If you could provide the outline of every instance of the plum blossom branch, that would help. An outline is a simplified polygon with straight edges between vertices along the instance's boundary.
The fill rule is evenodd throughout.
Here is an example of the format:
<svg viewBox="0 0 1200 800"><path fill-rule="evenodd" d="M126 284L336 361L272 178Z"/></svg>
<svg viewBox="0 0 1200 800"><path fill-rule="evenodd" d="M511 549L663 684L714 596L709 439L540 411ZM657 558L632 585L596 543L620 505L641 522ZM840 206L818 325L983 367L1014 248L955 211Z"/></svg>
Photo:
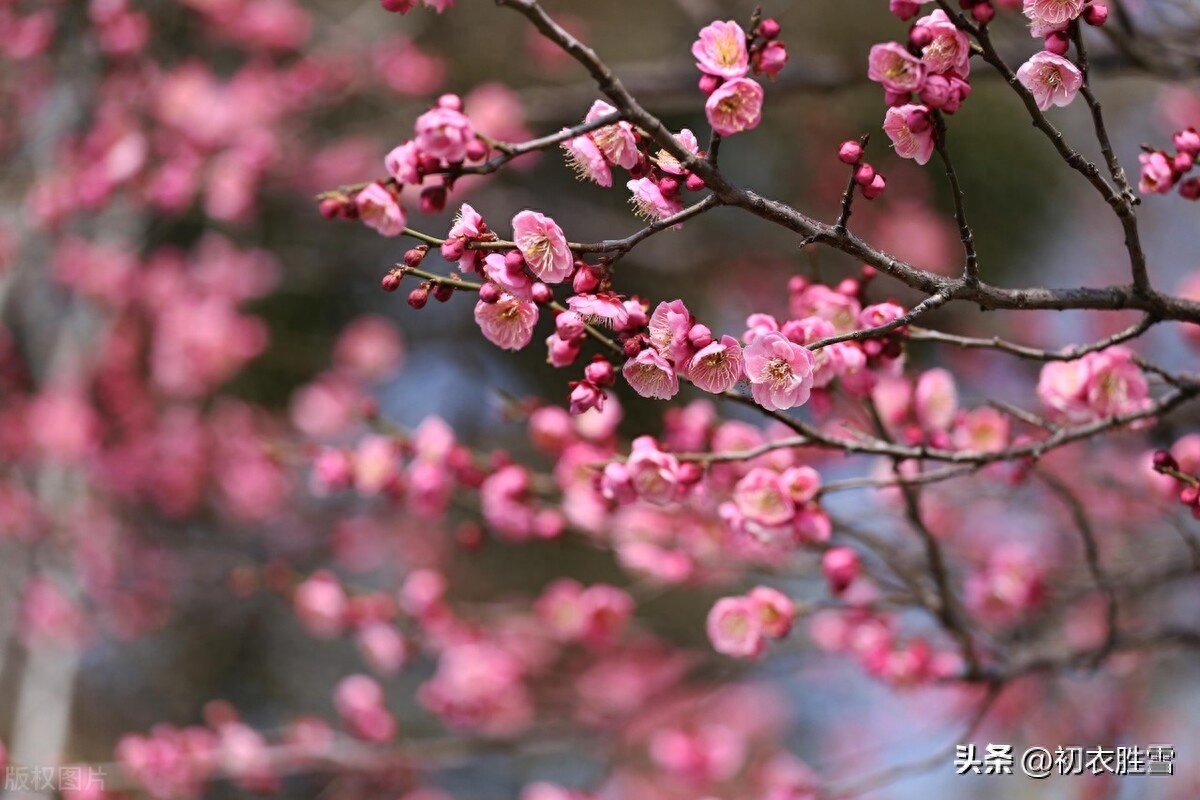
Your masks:
<svg viewBox="0 0 1200 800"><path fill-rule="evenodd" d="M947 127L943 115L939 112L933 115L933 122L935 130L935 149L944 166L947 178L949 182L954 205L955 218L959 228L960 236L964 250L965 262L963 279L971 285L979 281L979 263L973 233L966 216L964 194L949 154L946 142Z"/></svg>
<svg viewBox="0 0 1200 800"><path fill-rule="evenodd" d="M1053 351L1025 346L1006 341L996 337L988 339L963 336L934 330L919 328L911 328L907 334L909 339L916 341L934 341L966 348L977 348L994 349L1028 359L1047 362L1052 361L1073 361L1093 352L1097 352L1118 344L1138 338L1159 321L1151 316L1147 315L1134 325L1104 339L1085 345L1075 346L1058 351Z"/></svg>

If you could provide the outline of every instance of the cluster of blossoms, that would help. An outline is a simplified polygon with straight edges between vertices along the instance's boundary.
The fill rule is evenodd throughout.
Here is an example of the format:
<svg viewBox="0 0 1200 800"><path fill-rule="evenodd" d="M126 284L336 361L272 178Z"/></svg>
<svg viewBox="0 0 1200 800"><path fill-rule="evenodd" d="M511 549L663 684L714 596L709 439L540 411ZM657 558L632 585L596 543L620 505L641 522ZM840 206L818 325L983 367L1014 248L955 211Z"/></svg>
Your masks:
<svg viewBox="0 0 1200 800"><path fill-rule="evenodd" d="M1031 36L1044 39L1044 50L1034 55L1017 70L1018 79L1034 98L1039 108L1044 111L1051 106L1067 106L1073 101L1083 82L1083 73L1066 55L1071 43L1071 30L1078 18L1090 25L1099 26L1104 24L1108 15L1107 6L1094 0L1024 0L1023 11L1030 22Z"/></svg>
<svg viewBox="0 0 1200 800"><path fill-rule="evenodd" d="M871 396L878 410L881 422L894 438L912 445L925 444L940 448L988 452L1002 450L1009 442L1009 418L991 406L983 406L967 411L959 408L957 388L953 376L945 369L935 368L922 373L914 380L904 376L881 377L877 382Z"/></svg>
<svg viewBox="0 0 1200 800"><path fill-rule="evenodd" d="M916 160L920 164L928 163L935 147L934 110L951 114L959 109L971 90L968 81L971 51L970 40L941 9L916 21L911 28L907 46L894 41L873 46L869 54L868 77L883 86L888 109L883 126L899 156ZM919 102L913 102L914 94Z"/></svg>
<svg viewBox="0 0 1200 800"><path fill-rule="evenodd" d="M722 136L727 136L757 127L762 118L763 90L761 84L746 75L752 70L757 75L765 74L774 79L785 65L787 58L785 46L778 40L780 26L773 18L760 21L749 36L735 21L716 21L702 29L692 48L697 68L703 73L699 86L708 97L705 106L706 116L714 132Z"/></svg>
<svg viewBox="0 0 1200 800"><path fill-rule="evenodd" d="M768 639L782 639L790 633L797 608L792 600L780 591L760 585L743 596L721 598L712 606L707 619L707 630L710 641L717 652L740 658L755 658L765 651Z"/></svg>
<svg viewBox="0 0 1200 800"><path fill-rule="evenodd" d="M619 167L628 171L631 179L625 183L631 194L630 201L640 217L652 220L665 219L683 211L682 190L699 191L705 187L703 181L685 169L676 157L664 150L651 152L649 139L627 122L619 121L564 141L562 145L568 164L580 178L589 180L603 187L611 187L613 180L612 168ZM692 131L685 128L674 136L679 145L688 153L701 157L705 155ZM604 101L596 100L586 116L585 124L617 114L616 109Z"/></svg>
<svg viewBox="0 0 1200 800"><path fill-rule="evenodd" d="M326 193L320 202L320 212L327 218L358 219L384 236L392 237L401 234L407 225L407 212L400 203L400 195L406 186L420 188L418 206L422 213L438 213L445 207L449 192L464 164L481 162L488 157L490 149L463 111L463 101L457 94L443 94L434 107L418 117L414 126L414 138L401 143L387 154L384 164L391 179L375 181L352 194ZM426 177L439 175L442 179L426 185Z"/></svg>
<svg viewBox="0 0 1200 800"><path fill-rule="evenodd" d="M1151 405L1148 383L1132 352L1123 346L1113 346L1101 351L1090 353L1077 360L1049 362L1042 369L1037 389L1038 396L1055 418L1072 423L1086 422L1139 411Z"/></svg>
<svg viewBox="0 0 1200 800"><path fill-rule="evenodd" d="M1200 177L1182 178L1185 174L1191 171L1200 155L1200 135L1193 126L1174 133L1173 140L1176 152L1173 156L1164 151L1150 149L1138 156L1141 166L1139 189L1144 194L1167 194L1178 184L1180 196L1190 200L1200 200Z"/></svg>

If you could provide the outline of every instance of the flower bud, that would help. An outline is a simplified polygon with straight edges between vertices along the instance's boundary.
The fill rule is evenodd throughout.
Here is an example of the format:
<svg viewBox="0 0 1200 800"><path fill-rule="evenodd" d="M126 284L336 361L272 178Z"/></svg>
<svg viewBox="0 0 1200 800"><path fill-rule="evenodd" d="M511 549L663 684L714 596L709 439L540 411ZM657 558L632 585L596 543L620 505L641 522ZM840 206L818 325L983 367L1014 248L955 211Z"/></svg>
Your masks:
<svg viewBox="0 0 1200 800"><path fill-rule="evenodd" d="M496 284L490 283L484 283L479 290L479 296L481 301L490 304L496 303L501 298L502 290Z"/></svg>
<svg viewBox="0 0 1200 800"><path fill-rule="evenodd" d="M1082 13L1082 17L1087 24L1093 26L1103 26L1107 20L1109 13L1107 6L1101 3L1092 2L1085 6Z"/></svg>
<svg viewBox="0 0 1200 800"><path fill-rule="evenodd" d="M1180 174L1191 170L1194 164L1194 158L1192 154L1187 152L1178 152L1172 162L1173 169Z"/></svg>
<svg viewBox="0 0 1200 800"><path fill-rule="evenodd" d="M441 254L445 260L453 262L460 260L463 256L466 249L466 243L462 238L456 237L454 238L445 240L440 247Z"/></svg>
<svg viewBox="0 0 1200 800"><path fill-rule="evenodd" d="M593 292L599 285L599 278L590 267L585 265L577 269L572 282L573 289L576 294L584 294Z"/></svg>
<svg viewBox="0 0 1200 800"><path fill-rule="evenodd" d="M864 162L858 166L855 172L854 179L856 183L862 187L867 187L871 185L876 175L874 168L868 163Z"/></svg>
<svg viewBox="0 0 1200 800"><path fill-rule="evenodd" d="M466 159L469 161L481 161L487 158L489 151L489 147L482 139L473 139L466 145Z"/></svg>
<svg viewBox="0 0 1200 800"><path fill-rule="evenodd" d="M909 43L920 50L930 44L933 40L933 31L926 25L914 25L911 29L909 35Z"/></svg>
<svg viewBox="0 0 1200 800"><path fill-rule="evenodd" d="M433 295L438 302L447 302L452 296L454 291L453 287L447 284L437 284L432 291Z"/></svg>
<svg viewBox="0 0 1200 800"><path fill-rule="evenodd" d="M438 108L439 107L456 111L461 111L463 106L462 100L458 95L451 93L447 93L440 96L437 101Z"/></svg>
<svg viewBox="0 0 1200 800"><path fill-rule="evenodd" d="M707 74L703 74L700 79L698 84L700 91L706 95L710 95L723 83L719 77Z"/></svg>
<svg viewBox="0 0 1200 800"><path fill-rule="evenodd" d="M447 200L448 193L444 186L431 186L422 190L419 197L419 207L422 214L432 214L439 213L444 210Z"/></svg>
<svg viewBox="0 0 1200 800"><path fill-rule="evenodd" d="M426 250L422 248L411 248L404 255L403 260L407 267L417 268L422 262L426 254Z"/></svg>
<svg viewBox="0 0 1200 800"><path fill-rule="evenodd" d="M545 283L539 282L534 282L531 288L531 294L534 302L540 304L545 304L553 301L553 292Z"/></svg>
<svg viewBox="0 0 1200 800"><path fill-rule="evenodd" d="M1186 199L1194 201L1200 199L1200 178L1191 178L1182 182L1179 187L1180 196Z"/></svg>
<svg viewBox="0 0 1200 800"><path fill-rule="evenodd" d="M397 291L401 283L401 274L395 271L391 271L384 275L381 281L381 286L384 291L391 292Z"/></svg>
<svg viewBox="0 0 1200 800"><path fill-rule="evenodd" d="M705 348L714 341L711 331L707 326L700 324L694 324L687 334L689 342L698 350Z"/></svg>
<svg viewBox="0 0 1200 800"><path fill-rule="evenodd" d="M585 334L585 323L583 317L577 312L568 310L561 313L555 318L556 330L560 338L566 341L574 341L580 339Z"/></svg>
<svg viewBox="0 0 1200 800"><path fill-rule="evenodd" d="M856 165L861 161L863 154L863 148L857 141L847 140L841 144L838 153L838 157L841 162L848 165Z"/></svg>
<svg viewBox="0 0 1200 800"><path fill-rule="evenodd" d="M318 210L321 216L326 219L333 219L341 215L342 207L342 203L336 199L332 198L327 198L320 201L318 205Z"/></svg>
<svg viewBox="0 0 1200 800"><path fill-rule="evenodd" d="M908 112L905 117L905 125L914 133L922 133L928 130L932 124L927 110L921 107L916 107Z"/></svg>
<svg viewBox="0 0 1200 800"><path fill-rule="evenodd" d="M886 187L886 182L883 176L877 173L869 186L863 187L862 192L863 196L869 200L873 200L882 194Z"/></svg>
<svg viewBox="0 0 1200 800"><path fill-rule="evenodd" d="M971 13L975 20L981 24L987 24L994 18L996 11L989 1L974 5L971 9Z"/></svg>
<svg viewBox="0 0 1200 800"><path fill-rule="evenodd" d="M688 190L695 192L703 190L705 188L705 184L703 180L700 176L693 174L688 174L685 185Z"/></svg>
<svg viewBox="0 0 1200 800"><path fill-rule="evenodd" d="M1165 450L1158 450L1153 454L1152 461L1153 465L1156 470L1173 470L1178 469L1178 463L1170 452Z"/></svg>
<svg viewBox="0 0 1200 800"><path fill-rule="evenodd" d="M920 3L916 0L889 0L889 9L892 14L902 21L906 21L916 16L920 10Z"/></svg>
<svg viewBox="0 0 1200 800"><path fill-rule="evenodd" d="M833 594L838 595L845 591L858 576L860 572L860 560L856 551L847 547L835 547L826 551L822 559L822 570Z"/></svg>
<svg viewBox="0 0 1200 800"><path fill-rule="evenodd" d="M599 386L611 386L615 381L615 371L612 363L605 359L601 358L592 362L585 367L584 375L587 380Z"/></svg>
<svg viewBox="0 0 1200 800"><path fill-rule="evenodd" d="M1046 36L1044 45L1046 50L1057 55L1063 55L1069 50L1069 39L1065 33L1061 32L1053 32Z"/></svg>
<svg viewBox="0 0 1200 800"><path fill-rule="evenodd" d="M762 20L759 24L757 30L758 34L765 39L770 40L776 39L780 35L781 27L775 19L771 18L767 18Z"/></svg>
<svg viewBox="0 0 1200 800"><path fill-rule="evenodd" d="M407 299L408 304L413 308L418 310L424 307L428 303L429 292L425 285L411 291Z"/></svg>
<svg viewBox="0 0 1200 800"><path fill-rule="evenodd" d="M1193 128L1190 127L1174 134L1173 141L1177 150L1191 154L1194 157L1200 155L1200 134Z"/></svg>

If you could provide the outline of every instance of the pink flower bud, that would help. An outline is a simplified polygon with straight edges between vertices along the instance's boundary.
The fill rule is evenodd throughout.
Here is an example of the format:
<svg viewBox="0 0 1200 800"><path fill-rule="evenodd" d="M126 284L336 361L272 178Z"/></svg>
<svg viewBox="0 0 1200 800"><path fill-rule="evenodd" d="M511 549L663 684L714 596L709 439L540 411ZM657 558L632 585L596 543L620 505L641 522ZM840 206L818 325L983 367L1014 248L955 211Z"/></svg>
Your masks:
<svg viewBox="0 0 1200 800"><path fill-rule="evenodd" d="M482 139L473 139L466 145L466 159L469 161L481 161L486 159L489 153L489 147Z"/></svg>
<svg viewBox="0 0 1200 800"><path fill-rule="evenodd" d="M418 310L424 307L428 303L429 291L424 287L419 287L410 293L407 300L408 304L413 308Z"/></svg>
<svg viewBox="0 0 1200 800"><path fill-rule="evenodd" d="M706 95L711 95L722 84L722 79L713 75L705 74L701 76L698 84L700 91Z"/></svg>
<svg viewBox="0 0 1200 800"><path fill-rule="evenodd" d="M1200 178L1192 178L1180 183L1179 190L1180 196L1186 199L1194 201L1200 199Z"/></svg>
<svg viewBox="0 0 1200 800"><path fill-rule="evenodd" d="M326 219L332 219L337 217L341 214L342 206L341 202L332 198L327 198L319 202L318 209L321 216Z"/></svg>
<svg viewBox="0 0 1200 800"><path fill-rule="evenodd" d="M785 66L788 59L786 47L782 42L771 41L756 56L758 70L772 79L776 78Z"/></svg>
<svg viewBox="0 0 1200 800"><path fill-rule="evenodd" d="M531 287L531 295L534 302L540 304L545 304L553 301L553 292L545 283L539 282L535 282Z"/></svg>
<svg viewBox="0 0 1200 800"><path fill-rule="evenodd" d="M691 327L687 335L689 342L698 350L706 347L713 342L713 337L711 331L707 326L700 324L696 324Z"/></svg>
<svg viewBox="0 0 1200 800"><path fill-rule="evenodd" d="M445 240L440 247L441 254L446 261L457 262L462 258L466 248L466 244L464 240L456 237Z"/></svg>
<svg viewBox="0 0 1200 800"><path fill-rule="evenodd" d="M556 368L563 368L572 364L578 358L580 351L579 340L569 341L562 338L556 333L547 338L548 362Z"/></svg>
<svg viewBox="0 0 1200 800"><path fill-rule="evenodd" d="M437 105L441 108L449 109L455 111L461 111L463 107L462 100L459 96L451 93L447 93L440 96L437 101Z"/></svg>
<svg viewBox="0 0 1200 800"><path fill-rule="evenodd" d="M932 29L926 25L916 25L910 30L909 37L910 44L919 49L923 49L933 41L934 35Z"/></svg>
<svg viewBox="0 0 1200 800"><path fill-rule="evenodd" d="M555 319L556 331L561 339L568 341L574 341L582 338L585 332L585 323L583 317L577 312L568 310L560 313Z"/></svg>
<svg viewBox="0 0 1200 800"><path fill-rule="evenodd" d="M436 300L443 303L448 301L452 296L454 290L452 286L445 284L439 284L433 287L432 294Z"/></svg>
<svg viewBox="0 0 1200 800"><path fill-rule="evenodd" d="M882 194L886 187L886 182L883 176L877 173L869 186L863 187L862 192L863 196L869 200L873 200Z"/></svg>
<svg viewBox="0 0 1200 800"><path fill-rule="evenodd" d="M1173 167L1176 172L1183 173L1188 171L1194 166L1194 159L1192 154L1187 152L1178 152L1173 160Z"/></svg>
<svg viewBox="0 0 1200 800"><path fill-rule="evenodd" d="M611 362L606 359L600 359L592 362L585 367L585 376L587 380L599 386L612 386L615 382L615 370Z"/></svg>
<svg viewBox="0 0 1200 800"><path fill-rule="evenodd" d="M419 206L421 213L428 214L432 214L439 213L444 210L447 200L447 189L443 186L431 186L422 190L419 197Z"/></svg>
<svg viewBox="0 0 1200 800"><path fill-rule="evenodd" d="M889 0L889 9L892 14L902 21L906 21L916 16L920 10L920 3L916 0Z"/></svg>
<svg viewBox="0 0 1200 800"><path fill-rule="evenodd" d="M758 34L765 39L770 40L776 39L781 34L781 27L775 19L771 18L761 20L757 29Z"/></svg>
<svg viewBox="0 0 1200 800"><path fill-rule="evenodd" d="M1045 38L1045 49L1050 52L1056 55L1063 55L1069 50L1069 39L1065 33L1061 32L1055 32L1048 34Z"/></svg>
<svg viewBox="0 0 1200 800"><path fill-rule="evenodd" d="M409 250L404 254L403 261L408 267L417 268L422 262L427 252L423 249L414 248Z"/></svg>
<svg viewBox="0 0 1200 800"><path fill-rule="evenodd" d="M401 275L395 271L385 274L381 281L381 286L384 291L391 292L397 291L401 283Z"/></svg>
<svg viewBox="0 0 1200 800"><path fill-rule="evenodd" d="M854 176L855 182L862 187L870 186L876 175L874 168L868 163L863 163L858 166Z"/></svg>
<svg viewBox="0 0 1200 800"><path fill-rule="evenodd" d="M987 24L995 17L995 9L990 3L985 2L974 5L971 9L971 13L975 20L981 24Z"/></svg>
<svg viewBox="0 0 1200 800"><path fill-rule="evenodd" d="M589 294L599 287L599 279L593 270L586 266L583 266L578 268L574 276L572 284L573 289L576 294Z"/></svg>
<svg viewBox="0 0 1200 800"><path fill-rule="evenodd" d="M1194 158L1200 154L1200 134L1193 128L1190 127L1173 135L1173 142L1178 151L1190 153Z"/></svg>
<svg viewBox="0 0 1200 800"><path fill-rule="evenodd" d="M665 176L658 181L658 188L664 197L672 197L677 196L680 190L680 183L678 179L672 176Z"/></svg>
<svg viewBox="0 0 1200 800"><path fill-rule="evenodd" d="M846 590L859 574L860 570L860 560L856 551L846 547L835 547L827 550L822 559L822 570L833 594L839 595Z"/></svg>
<svg viewBox="0 0 1200 800"><path fill-rule="evenodd" d="M591 409L601 409L605 398L603 391L596 385L588 381L575 383L570 394L570 403L569 412L573 415L579 415Z"/></svg>
<svg viewBox="0 0 1200 800"><path fill-rule="evenodd" d="M1093 2L1085 6L1082 15L1085 22L1090 25L1098 27L1104 25L1107 20L1109 13L1107 6L1101 3Z"/></svg>
<svg viewBox="0 0 1200 800"><path fill-rule="evenodd" d="M491 283L487 283L479 288L479 296L480 300L486 303L491 304L498 302L502 294L502 290L495 284Z"/></svg>
<svg viewBox="0 0 1200 800"><path fill-rule="evenodd" d="M905 116L905 123L911 132L916 133L922 133L928 130L931 126L930 116L927 110L919 106L914 106L908 110Z"/></svg>
<svg viewBox="0 0 1200 800"><path fill-rule="evenodd" d="M841 162L848 165L856 165L861 161L863 154L863 148L858 142L851 140L847 140L841 144L838 153L838 157Z"/></svg>
<svg viewBox="0 0 1200 800"><path fill-rule="evenodd" d="M688 174L686 181L686 186L689 191L697 192L702 190L705 188L705 184L702 178L694 174Z"/></svg>

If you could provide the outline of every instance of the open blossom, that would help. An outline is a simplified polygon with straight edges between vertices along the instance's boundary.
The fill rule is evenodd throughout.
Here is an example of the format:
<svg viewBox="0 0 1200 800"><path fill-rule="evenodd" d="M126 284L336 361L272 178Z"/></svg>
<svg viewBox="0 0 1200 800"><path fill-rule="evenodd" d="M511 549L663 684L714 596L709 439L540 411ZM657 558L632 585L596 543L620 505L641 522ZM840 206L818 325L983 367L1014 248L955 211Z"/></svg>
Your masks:
<svg viewBox="0 0 1200 800"><path fill-rule="evenodd" d="M763 90L760 84L750 78L736 78L723 84L709 96L705 104L705 110L707 118L714 131L723 136L729 136L739 132L756 128L761 121L762 116Z"/></svg>
<svg viewBox="0 0 1200 800"><path fill-rule="evenodd" d="M570 275L574 266L574 259L562 230L552 219L537 212L527 210L518 213L512 220L514 240L531 271L540 279L548 283L560 283Z"/></svg>
<svg viewBox="0 0 1200 800"><path fill-rule="evenodd" d="M880 83L889 91L903 94L919 91L925 78L925 66L922 61L911 54L901 45L895 42L874 45L869 53L868 68L868 79Z"/></svg>
<svg viewBox="0 0 1200 800"><path fill-rule="evenodd" d="M685 170L679 160L664 149L660 149L655 155L653 160L662 171L674 175L684 175ZM690 129L685 128L673 136L682 148L694 155L699 152L699 144L694 134Z"/></svg>
<svg viewBox="0 0 1200 800"><path fill-rule="evenodd" d="M1073 361L1048 362L1042 367L1037 388L1037 393L1043 404L1060 418L1072 421L1082 421L1090 416L1086 398L1087 388L1091 378L1090 371L1090 361L1085 358Z"/></svg>
<svg viewBox="0 0 1200 800"><path fill-rule="evenodd" d="M1084 357L1089 360L1090 380L1087 387L1086 396L1089 407L1095 416L1101 418L1138 411L1147 406L1148 384L1142 370L1133 360L1133 353L1125 347L1114 346Z"/></svg>
<svg viewBox="0 0 1200 800"><path fill-rule="evenodd" d="M612 174L610 165L598 146L591 137L586 135L569 139L563 142L561 146L565 153L568 164L579 178L589 180L603 187L612 187Z"/></svg>
<svg viewBox="0 0 1200 800"><path fill-rule="evenodd" d="M476 134L472 124L462 112L453 108L439 106L420 116L415 123L415 141L422 153L430 155L448 163L462 162L466 159L468 147L475 138Z"/></svg>
<svg viewBox="0 0 1200 800"><path fill-rule="evenodd" d="M1034 55L1017 70L1017 78L1033 95L1040 110L1047 110L1051 105L1065 106L1071 103L1082 84L1083 78L1079 68L1067 58L1048 51L1043 51Z"/></svg>
<svg viewBox="0 0 1200 800"><path fill-rule="evenodd" d="M420 153L415 141L406 141L389 152L385 157L385 167L389 174L401 184L419 185L422 180L420 168Z"/></svg>
<svg viewBox="0 0 1200 800"><path fill-rule="evenodd" d="M612 164L627 169L634 168L641 159L631 125L627 122L621 121L611 125L605 126L591 132L590 136L605 158ZM616 112L616 108L603 101L596 100L584 120L589 123Z"/></svg>
<svg viewBox="0 0 1200 800"><path fill-rule="evenodd" d="M407 222L405 212L390 193L377 183L372 183L357 194L356 203L360 218L364 223L384 236L391 237L399 235L405 227Z"/></svg>
<svg viewBox="0 0 1200 800"><path fill-rule="evenodd" d="M946 369L936 368L923 372L917 382L913 398L917 419L927 431L946 431L951 427L957 411L957 392L953 376Z"/></svg>
<svg viewBox="0 0 1200 800"><path fill-rule="evenodd" d="M623 374L630 385L640 396L666 400L678 393L679 385L675 370L671 364L653 349L647 349L642 351L634 358L626 362L622 370Z"/></svg>
<svg viewBox="0 0 1200 800"><path fill-rule="evenodd" d="M807 348L793 343L779 333L770 332L762 335L743 351L745 373L750 380L752 393L756 402L768 410L783 410L804 404L808 400L813 383L814 357Z"/></svg>
<svg viewBox="0 0 1200 800"><path fill-rule="evenodd" d="M736 485L733 494L733 500L740 514L748 520L768 526L777 526L791 521L795 515L796 508L790 493L786 491L778 472L767 468L757 467L750 470Z"/></svg>
<svg viewBox="0 0 1200 800"><path fill-rule="evenodd" d="M734 21L715 21L701 30L698 38L692 47L692 54L697 59L696 65L702 72L731 80L745 75L749 68L749 58L744 30Z"/></svg>
<svg viewBox="0 0 1200 800"><path fill-rule="evenodd" d="M958 29L942 9L936 9L928 16L917 21L916 26L923 28L932 36L932 40L922 48L922 61L930 72L938 74L952 72L961 77L966 77L969 72L970 42L966 34Z"/></svg>
<svg viewBox="0 0 1200 800"><path fill-rule="evenodd" d="M630 201L636 210L637 216L651 220L660 220L665 219L683 210L683 204L681 200L668 198L663 195L657 183L650 178L645 177L627 182L627 187L631 192Z"/></svg>
<svg viewBox="0 0 1200 800"><path fill-rule="evenodd" d="M1141 166L1139 189L1144 195L1153 193L1166 194L1170 192L1175 183L1176 179L1171 160L1167 154L1161 151L1156 151L1152 153L1143 153L1138 156Z"/></svg>
<svg viewBox="0 0 1200 800"><path fill-rule="evenodd" d="M757 607L763 626L764 634L772 638L784 638L791 630L796 610L795 604L788 596L773 588L764 586L757 586L748 593L748 598Z"/></svg>
<svg viewBox="0 0 1200 800"><path fill-rule="evenodd" d="M496 303L477 302L474 313L475 319L487 339L499 347L512 350L522 349L530 343L538 315L537 307L533 302L525 301L506 293Z"/></svg>
<svg viewBox="0 0 1200 800"><path fill-rule="evenodd" d="M697 352L688 364L687 373L693 384L702 390L717 394L727 391L737 384L743 374L743 359L742 350L736 339L725 334L719 341L714 341Z"/></svg>
<svg viewBox="0 0 1200 800"><path fill-rule="evenodd" d="M913 159L919 164L926 164L930 159L935 147L933 126L926 119L924 125L915 130L910 124L914 114L920 115L921 111L929 111L925 106L910 105L889 108L882 127L893 143L897 155Z"/></svg>
<svg viewBox="0 0 1200 800"><path fill-rule="evenodd" d="M692 316L682 300L677 299L669 302L661 302L657 305L648 322L647 329L651 346L663 357L674 362L677 369L685 370L694 350L688 340L688 333L692 325Z"/></svg>
<svg viewBox="0 0 1200 800"><path fill-rule="evenodd" d="M621 329L629 324L629 310L616 294L608 293L599 294L577 294L567 299L568 309L581 315L588 324L606 328Z"/></svg>
<svg viewBox="0 0 1200 800"><path fill-rule="evenodd" d="M630 483L637 496L646 501L657 504L666 504L680 499L683 492L680 475L680 465L676 457L661 450L652 436L641 436L633 441L630 455L625 465Z"/></svg>
<svg viewBox="0 0 1200 800"><path fill-rule="evenodd" d="M716 652L735 657L752 658L761 654L766 646L762 619L757 606L752 600L746 597L724 597L715 603L707 618L707 633Z"/></svg>
<svg viewBox="0 0 1200 800"><path fill-rule="evenodd" d="M1037 27L1056 29L1061 28L1074 19L1082 12L1086 0L1023 0L1023 14Z"/></svg>

